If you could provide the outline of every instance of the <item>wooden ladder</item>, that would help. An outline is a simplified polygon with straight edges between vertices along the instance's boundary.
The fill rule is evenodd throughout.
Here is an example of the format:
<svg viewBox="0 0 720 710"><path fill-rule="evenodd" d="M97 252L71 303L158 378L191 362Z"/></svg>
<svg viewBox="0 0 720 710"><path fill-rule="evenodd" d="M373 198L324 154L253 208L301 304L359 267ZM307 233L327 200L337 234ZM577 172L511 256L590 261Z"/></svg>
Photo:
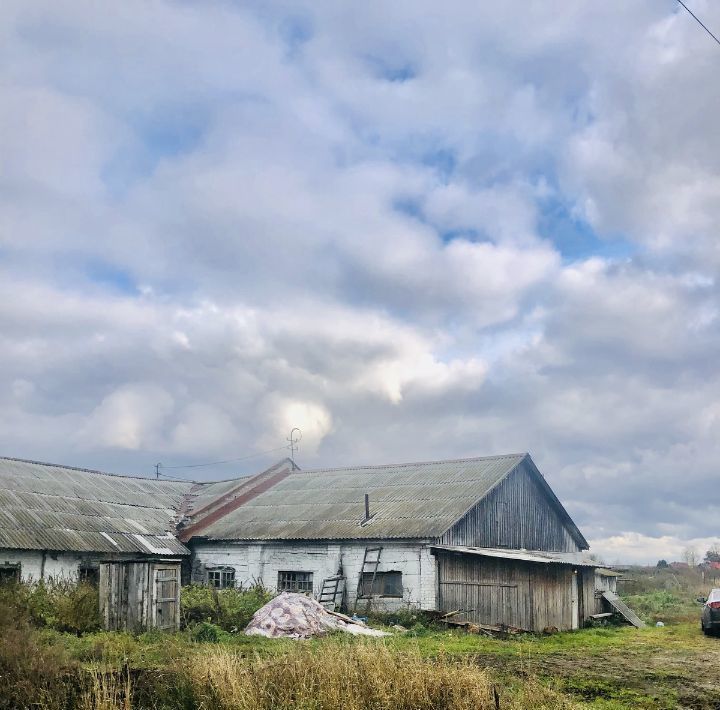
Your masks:
<svg viewBox="0 0 720 710"><path fill-rule="evenodd" d="M336 611L341 604L344 591L344 586L345 578L341 575L337 575L323 579L321 590L317 600L324 607L332 611Z"/></svg>
<svg viewBox="0 0 720 710"><path fill-rule="evenodd" d="M360 572L355 604L355 611L357 611L360 598L367 598L366 613L370 611L373 590L380 561L382 547L367 547L365 550L362 567ZM369 588L364 582L366 575L371 575ZM362 594L367 589L367 595Z"/></svg>

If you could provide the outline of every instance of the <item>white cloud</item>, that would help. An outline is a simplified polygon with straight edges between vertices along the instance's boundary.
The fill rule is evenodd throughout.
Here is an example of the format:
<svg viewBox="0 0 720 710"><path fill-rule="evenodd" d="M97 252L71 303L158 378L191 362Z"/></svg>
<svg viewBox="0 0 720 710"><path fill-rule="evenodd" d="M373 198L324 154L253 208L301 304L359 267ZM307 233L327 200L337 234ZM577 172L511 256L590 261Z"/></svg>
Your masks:
<svg viewBox="0 0 720 710"><path fill-rule="evenodd" d="M149 473L156 460L171 464L233 458L281 446L293 425L304 429L300 465L332 465L529 450L581 526L599 547L635 558L713 535L718 506L704 493L718 455L718 239L718 215L717 49L671 2L577 2L557 14L544 2L438 7L432 3L307 4L143 3L132 0L107 11L66 2L3 4L0 151L7 157L0 197L0 444L1 453ZM224 476L270 463L262 458L231 468L197 473ZM699 5L705 19L720 26L717 8Z"/></svg>

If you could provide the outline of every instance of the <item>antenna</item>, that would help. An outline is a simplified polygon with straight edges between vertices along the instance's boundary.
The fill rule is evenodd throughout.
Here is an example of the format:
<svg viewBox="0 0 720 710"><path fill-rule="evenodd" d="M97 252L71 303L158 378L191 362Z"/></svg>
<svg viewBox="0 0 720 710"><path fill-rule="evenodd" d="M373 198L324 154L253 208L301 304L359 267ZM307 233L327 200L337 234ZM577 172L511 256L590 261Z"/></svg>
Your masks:
<svg viewBox="0 0 720 710"><path fill-rule="evenodd" d="M289 442L288 448L290 449L291 453L291 461L295 467L294 455L295 451L299 448L297 445L302 438L302 433L300 429L295 426L291 431L289 436L287 439ZM297 435L293 434L297 431Z"/></svg>

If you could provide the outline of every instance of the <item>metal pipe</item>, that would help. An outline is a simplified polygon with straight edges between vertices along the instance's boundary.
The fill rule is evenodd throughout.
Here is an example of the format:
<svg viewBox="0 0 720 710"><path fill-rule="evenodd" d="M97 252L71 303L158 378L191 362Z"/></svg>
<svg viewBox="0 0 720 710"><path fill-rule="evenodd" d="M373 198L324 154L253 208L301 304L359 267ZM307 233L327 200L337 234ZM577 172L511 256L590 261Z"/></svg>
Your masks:
<svg viewBox="0 0 720 710"><path fill-rule="evenodd" d="M369 493L365 493L364 497L365 505L365 519L366 521L370 519Z"/></svg>

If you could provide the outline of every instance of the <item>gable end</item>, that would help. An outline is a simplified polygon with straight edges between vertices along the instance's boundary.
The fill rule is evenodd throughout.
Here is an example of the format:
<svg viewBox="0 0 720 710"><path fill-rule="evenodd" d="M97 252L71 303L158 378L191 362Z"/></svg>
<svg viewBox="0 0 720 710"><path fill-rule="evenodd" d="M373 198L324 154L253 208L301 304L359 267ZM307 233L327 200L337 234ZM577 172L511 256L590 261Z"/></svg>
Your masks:
<svg viewBox="0 0 720 710"><path fill-rule="evenodd" d="M481 500L439 538L440 544L567 552L573 552L588 548L587 542L530 458L528 455Z"/></svg>

